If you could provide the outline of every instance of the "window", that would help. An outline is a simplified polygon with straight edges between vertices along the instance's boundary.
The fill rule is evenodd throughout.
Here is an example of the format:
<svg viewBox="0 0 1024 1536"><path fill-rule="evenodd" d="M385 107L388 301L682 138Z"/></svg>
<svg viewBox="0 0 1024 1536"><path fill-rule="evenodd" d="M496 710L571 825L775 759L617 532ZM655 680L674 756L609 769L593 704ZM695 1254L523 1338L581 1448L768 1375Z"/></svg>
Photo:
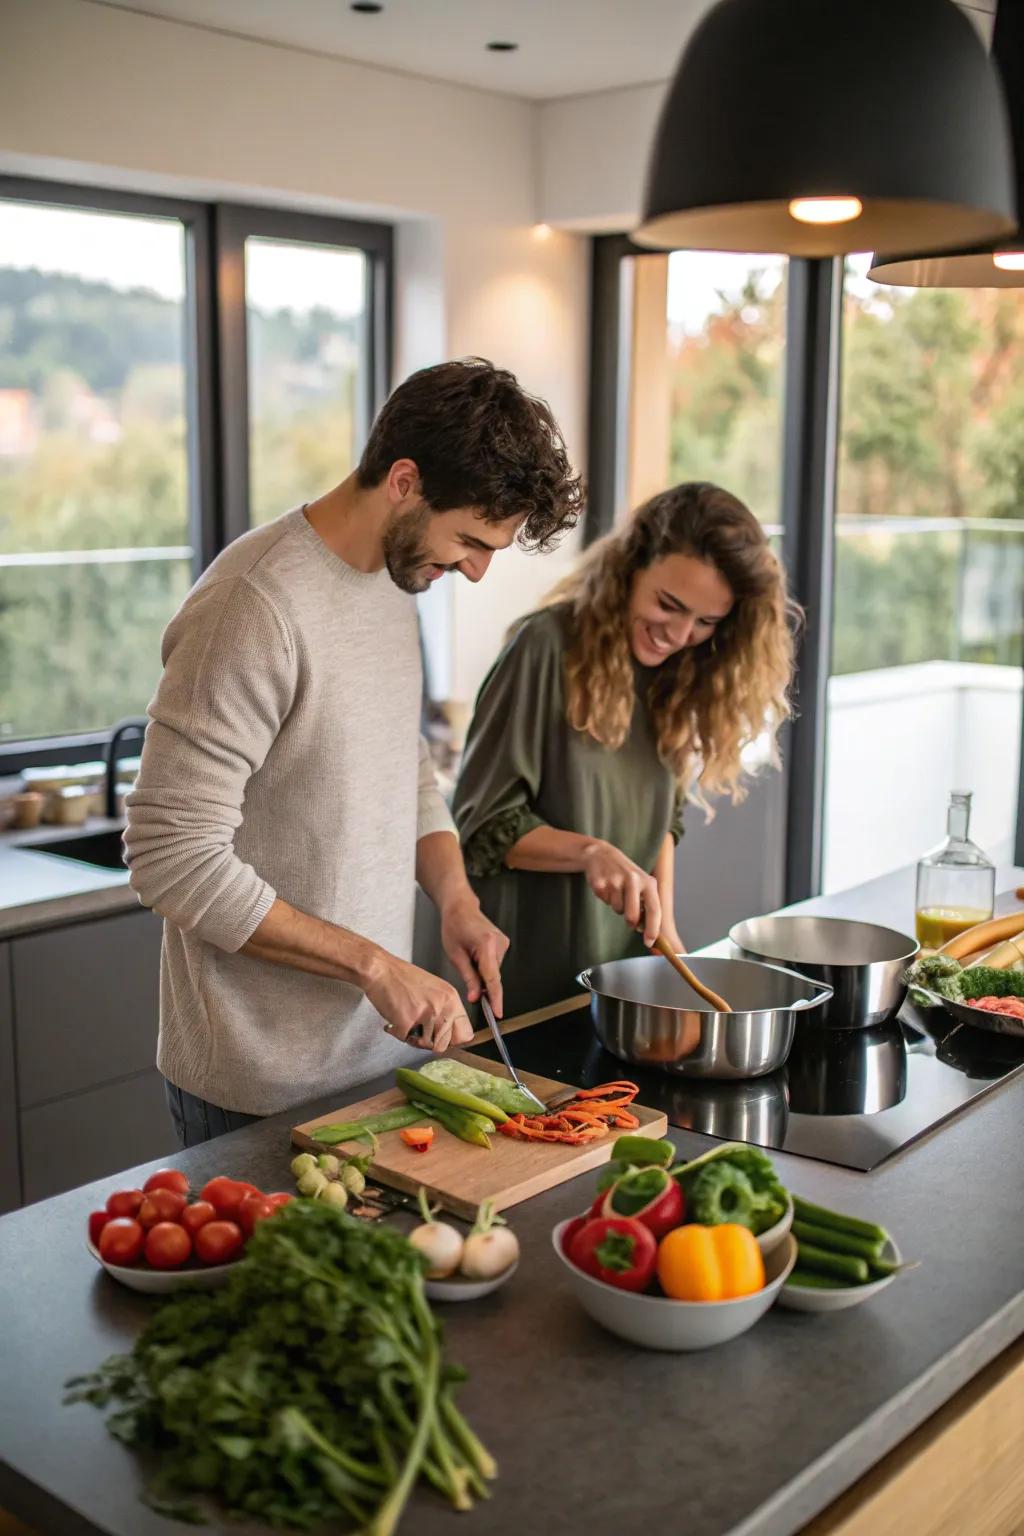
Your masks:
<svg viewBox="0 0 1024 1536"><path fill-rule="evenodd" d="M56 751L63 762L91 756L116 718L144 712L159 676L161 634L198 572L232 537L318 495L350 472L386 386L391 232L385 227L267 209L185 203L0 178L0 751L6 772Z"/></svg>
<svg viewBox="0 0 1024 1536"><path fill-rule="evenodd" d="M941 837L949 789L974 790L973 832L997 859L1024 860L1024 808L1021 767L1024 556L1024 292L895 290L867 280L867 257L838 262L676 252L666 257L643 252L621 236L594 241L588 539L600 535L631 505L679 477L711 477L741 495L769 528L806 616L799 656L797 712L784 737L784 801L762 821L770 879L782 882L778 906L909 865Z"/></svg>
<svg viewBox="0 0 1024 1536"><path fill-rule="evenodd" d="M364 253L251 237L246 242L247 331L249 375L251 521L261 524L279 515L282 510L329 488L354 467L357 443L363 426L358 389L366 314L367 260Z"/></svg>
<svg viewBox="0 0 1024 1536"><path fill-rule="evenodd" d="M182 221L0 200L0 605L0 735L9 739L88 731L145 708L158 676L160 634L189 586L192 554L189 529L185 359L185 241Z"/></svg>
<svg viewBox="0 0 1024 1536"><path fill-rule="evenodd" d="M668 257L667 309L670 403L668 483L697 479L717 482L744 501L768 525L780 521L781 471L781 428L785 315L786 262L784 258L676 251Z"/></svg>
<svg viewBox="0 0 1024 1536"><path fill-rule="evenodd" d="M974 790L973 835L998 858L1010 860L1016 821L1024 632L1024 500L1024 296L1011 290L892 289L867 280L867 258L854 258L846 266L837 506L832 678L829 685L828 764L825 813L825 890L836 890L911 862L942 837L950 789ZM850 815L854 805L871 808L871 815Z"/></svg>

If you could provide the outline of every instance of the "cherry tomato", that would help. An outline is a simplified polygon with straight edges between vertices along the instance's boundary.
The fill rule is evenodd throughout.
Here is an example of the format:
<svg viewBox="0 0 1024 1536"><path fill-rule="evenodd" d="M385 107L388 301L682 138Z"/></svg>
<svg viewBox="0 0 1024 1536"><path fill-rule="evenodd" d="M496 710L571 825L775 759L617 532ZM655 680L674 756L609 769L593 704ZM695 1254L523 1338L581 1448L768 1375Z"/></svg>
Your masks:
<svg viewBox="0 0 1024 1536"><path fill-rule="evenodd" d="M154 1225L147 1234L145 1241L145 1258L152 1267L158 1269L175 1269L185 1263L192 1251L192 1240L187 1231L175 1221L161 1221Z"/></svg>
<svg viewBox="0 0 1024 1536"><path fill-rule="evenodd" d="M200 1194L200 1199L213 1204L219 1216L228 1219L235 1219L240 1205L245 1196L252 1193L260 1193L252 1184L223 1176L219 1176L207 1182Z"/></svg>
<svg viewBox="0 0 1024 1536"><path fill-rule="evenodd" d="M178 1220L181 1225L193 1238L198 1230L207 1223L216 1219L217 1213L214 1207L207 1201L198 1201L191 1204L186 1204L179 1215Z"/></svg>
<svg viewBox="0 0 1024 1536"><path fill-rule="evenodd" d="M266 1197L270 1204L276 1209L283 1205L289 1203L295 1198L291 1193L285 1192L276 1192L270 1194Z"/></svg>
<svg viewBox="0 0 1024 1536"><path fill-rule="evenodd" d="M93 1245L98 1247L100 1234L103 1228L112 1218L106 1210L94 1211L88 1216L88 1228L89 1238Z"/></svg>
<svg viewBox="0 0 1024 1536"><path fill-rule="evenodd" d="M106 1203L107 1212L113 1217L134 1217L137 1213L142 1204L144 1197L143 1191L138 1189L116 1191L109 1197Z"/></svg>
<svg viewBox="0 0 1024 1536"><path fill-rule="evenodd" d="M148 1194L157 1189L166 1189L187 1197L189 1190L189 1182L184 1173L176 1169L166 1168L155 1171L146 1181L143 1186L144 1193Z"/></svg>
<svg viewBox="0 0 1024 1536"><path fill-rule="evenodd" d="M244 1239L241 1228L235 1222L219 1219L207 1223L199 1228L195 1235L195 1251L199 1259L205 1264L223 1264L233 1259L242 1248Z"/></svg>
<svg viewBox="0 0 1024 1536"><path fill-rule="evenodd" d="M137 1219L144 1228L149 1229L162 1222L178 1222L185 1205L184 1195L166 1188L158 1187L145 1197L137 1213Z"/></svg>
<svg viewBox="0 0 1024 1536"><path fill-rule="evenodd" d="M271 1201L261 1194L257 1193L245 1196L239 1207L237 1219L239 1224L248 1237L252 1235L256 1223L273 1215L277 1207Z"/></svg>
<svg viewBox="0 0 1024 1536"><path fill-rule="evenodd" d="M114 1217L105 1224L100 1234L98 1246L102 1258L108 1262L117 1265L132 1265L142 1256L145 1238L144 1230L137 1220L124 1217Z"/></svg>

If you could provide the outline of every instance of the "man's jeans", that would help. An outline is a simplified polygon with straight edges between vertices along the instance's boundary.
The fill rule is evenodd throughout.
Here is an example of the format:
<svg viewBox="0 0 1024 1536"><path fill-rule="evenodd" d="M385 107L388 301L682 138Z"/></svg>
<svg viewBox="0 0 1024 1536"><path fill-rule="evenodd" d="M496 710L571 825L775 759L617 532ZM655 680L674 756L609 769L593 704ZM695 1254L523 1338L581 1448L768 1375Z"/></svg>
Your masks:
<svg viewBox="0 0 1024 1536"><path fill-rule="evenodd" d="M178 1140L183 1148L195 1146L211 1139L255 1122L263 1117L223 1109L180 1089L165 1079L166 1098Z"/></svg>

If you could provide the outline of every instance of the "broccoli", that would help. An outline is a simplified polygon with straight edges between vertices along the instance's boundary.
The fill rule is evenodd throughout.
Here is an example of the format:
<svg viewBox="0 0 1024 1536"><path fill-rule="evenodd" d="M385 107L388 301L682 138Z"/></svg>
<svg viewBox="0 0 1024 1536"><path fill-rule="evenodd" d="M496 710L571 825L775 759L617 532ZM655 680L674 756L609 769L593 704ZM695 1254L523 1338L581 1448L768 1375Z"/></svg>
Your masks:
<svg viewBox="0 0 1024 1536"><path fill-rule="evenodd" d="M963 971L960 978L962 1000L969 1002L974 999L986 996L1024 998L1024 972L1002 969L985 965L976 965Z"/></svg>
<svg viewBox="0 0 1024 1536"><path fill-rule="evenodd" d="M910 967L904 978L912 989L911 999L915 1006L930 1007L931 999L917 989L924 988L950 1001L958 1002L962 1000L961 980L963 972L959 962L947 956L936 954L920 959Z"/></svg>

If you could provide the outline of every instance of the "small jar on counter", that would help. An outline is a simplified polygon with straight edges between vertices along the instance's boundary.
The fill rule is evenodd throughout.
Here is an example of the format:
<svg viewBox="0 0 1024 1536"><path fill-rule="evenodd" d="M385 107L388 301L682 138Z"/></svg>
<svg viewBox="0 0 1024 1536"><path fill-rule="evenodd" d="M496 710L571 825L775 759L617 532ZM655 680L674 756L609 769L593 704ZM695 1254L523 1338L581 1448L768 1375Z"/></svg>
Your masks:
<svg viewBox="0 0 1024 1536"><path fill-rule="evenodd" d="M56 825L67 826L83 826L92 810L92 792L82 786L68 786L51 793L49 799L47 820Z"/></svg>
<svg viewBox="0 0 1024 1536"><path fill-rule="evenodd" d="M39 826L42 816L45 796L37 791L27 791L13 796L13 826L19 830L30 830Z"/></svg>

